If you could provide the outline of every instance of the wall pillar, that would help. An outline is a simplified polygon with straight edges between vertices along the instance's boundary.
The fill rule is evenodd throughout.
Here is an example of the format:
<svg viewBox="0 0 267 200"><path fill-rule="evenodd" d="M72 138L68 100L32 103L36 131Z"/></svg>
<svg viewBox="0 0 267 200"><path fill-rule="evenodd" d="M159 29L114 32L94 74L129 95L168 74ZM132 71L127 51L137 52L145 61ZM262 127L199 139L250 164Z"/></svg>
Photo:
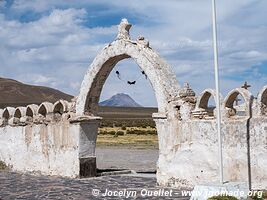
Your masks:
<svg viewBox="0 0 267 200"><path fill-rule="evenodd" d="M159 146L159 156L157 164L157 173L156 175L158 184L167 186L168 185L169 177L168 170L171 168L170 163L170 159L172 159L174 155L173 154L173 149L176 139L175 135L177 130L173 130L174 124L172 119L167 118L167 115L163 113L153 113L153 120L155 121L157 130Z"/></svg>
<svg viewBox="0 0 267 200"><path fill-rule="evenodd" d="M96 145L96 141L98 132L98 128L100 123L101 117L81 116L83 117L79 117L72 121L72 123L74 123L78 124L79 128L79 157L80 177L95 177L97 172L96 159L95 151Z"/></svg>

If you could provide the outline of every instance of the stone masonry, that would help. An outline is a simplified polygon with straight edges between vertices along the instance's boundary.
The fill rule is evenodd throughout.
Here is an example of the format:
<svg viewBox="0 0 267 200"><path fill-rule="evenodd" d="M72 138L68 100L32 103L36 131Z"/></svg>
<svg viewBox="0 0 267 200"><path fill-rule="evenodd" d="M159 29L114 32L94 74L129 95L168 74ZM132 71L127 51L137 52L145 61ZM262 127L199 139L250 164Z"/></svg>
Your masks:
<svg viewBox="0 0 267 200"><path fill-rule="evenodd" d="M201 96L197 96L187 83L183 88L179 86L175 75L168 64L151 48L148 40L141 36L136 40L131 39L129 31L132 26L124 18L120 24L117 38L100 52L93 61L85 75L78 97L71 102L61 100L53 104L46 101L40 105L31 105L15 108L10 107L0 110L0 159L17 171L26 172L38 172L45 175L57 175L75 178L81 176L89 177L96 175L96 163L95 150L98 126L101 119L98 115L98 102L102 88L113 67L121 60L130 58L134 60L137 64L146 74L154 90L158 105L158 113L153 114L157 129L159 141L159 157L157 165L157 181L161 186L186 187L192 187L197 184L209 183L218 180L218 151L216 121L216 109L208 104L210 98L215 98L215 91L211 89L204 90ZM259 93L255 98L247 89L241 88L233 89L224 99L221 95L223 147L224 181L247 181L252 183L252 188L259 189L267 188L267 85ZM239 96L245 100L242 104L236 106L236 101Z"/></svg>

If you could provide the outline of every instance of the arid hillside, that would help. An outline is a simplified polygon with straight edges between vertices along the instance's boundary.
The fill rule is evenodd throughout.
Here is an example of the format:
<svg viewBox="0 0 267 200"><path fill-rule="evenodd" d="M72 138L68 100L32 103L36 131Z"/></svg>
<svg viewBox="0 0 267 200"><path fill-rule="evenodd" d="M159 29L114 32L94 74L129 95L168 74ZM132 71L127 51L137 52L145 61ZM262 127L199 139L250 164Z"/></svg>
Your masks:
<svg viewBox="0 0 267 200"><path fill-rule="evenodd" d="M48 87L38 86L36 86L24 84L15 80L3 78L0 78L0 108L2 108L8 106L22 106L27 105L33 103L39 104L44 101L55 102L60 99L64 99L70 101L73 97L58 90L53 89Z"/></svg>

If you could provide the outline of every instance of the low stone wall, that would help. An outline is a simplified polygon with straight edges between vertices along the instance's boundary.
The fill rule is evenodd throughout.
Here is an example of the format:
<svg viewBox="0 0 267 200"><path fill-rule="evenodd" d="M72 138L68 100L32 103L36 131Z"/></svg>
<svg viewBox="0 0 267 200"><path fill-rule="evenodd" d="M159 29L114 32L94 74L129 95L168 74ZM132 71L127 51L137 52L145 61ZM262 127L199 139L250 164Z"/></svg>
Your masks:
<svg viewBox="0 0 267 200"><path fill-rule="evenodd" d="M218 145L216 124L215 120L207 121L196 120L189 122L183 122L179 123L179 128L176 133L176 138L172 138L175 142L170 148L160 151L157 174L158 182L162 185L166 185L178 187L192 187L196 184L200 184L214 182L218 182L219 178L218 163L219 159L218 154ZM224 180L226 181L247 182L249 179L249 171L248 166L251 165L251 174L252 188L263 189L267 187L267 173L266 162L267 162L266 133L262 131L267 128L266 125L267 119L258 121L254 120L251 120L250 131L250 164L249 162L248 151L247 130L246 125L248 120L245 119L232 122L223 122L222 126L223 140L223 150ZM255 129L255 126L263 128Z"/></svg>
<svg viewBox="0 0 267 200"><path fill-rule="evenodd" d="M160 185L179 187L192 187L197 184L204 184L214 182L219 182L219 168L218 139L216 121L216 110L211 114L206 111L210 109L207 105L210 97L216 93L209 89L205 91L194 102L194 95L183 95L183 99L173 103L173 112L168 113L165 118L154 116L159 136L160 152L158 163L157 178ZM267 102L266 95L266 87L264 87L258 98L254 98L247 90L239 88L235 89L229 93L225 99L221 101L222 111L222 132L224 181L246 182L251 183L251 187L255 189L267 189L267 117L262 111ZM245 99L241 106L234 106L233 103L239 93ZM189 88L185 88L185 92L191 93ZM203 95L207 95L204 97L205 103L203 100ZM211 93L208 96L207 91ZM265 99L260 97L265 96Z"/></svg>
<svg viewBox="0 0 267 200"><path fill-rule="evenodd" d="M266 189L267 187L267 117L261 118L263 117L256 117L251 119L250 124L250 150L251 166L251 170L252 182L255 188L259 188Z"/></svg>
<svg viewBox="0 0 267 200"><path fill-rule="evenodd" d="M95 118L88 116L75 117L75 102L68 102L61 100L54 104L47 102L38 105L30 105L26 107L11 108L11 106L0 111L0 160L6 163L12 170L24 172L31 172L40 173L46 175L55 175L71 177L84 177L96 175L96 165L95 150L96 136L97 130L99 122L99 118Z"/></svg>
<svg viewBox="0 0 267 200"><path fill-rule="evenodd" d="M46 102L38 106L31 105L24 108L7 108L0 111L0 159L15 170L23 172L39 172L46 175L56 175L72 177L96 175L96 165L95 148L99 122L101 118L90 115L77 116L75 109L75 103L60 101L54 104ZM201 184L213 182L218 182L219 175L218 166L218 146L216 120L216 110L209 109L206 105L209 98L195 97L193 92L187 87L182 90L189 95L180 94L179 100L168 103L168 113L154 113L153 117L156 123L159 140L159 157L157 169L157 180L160 185L178 187L192 187L197 184ZM252 188L263 189L267 187L267 119L264 107L267 101L267 90L256 99L246 90L237 88L229 93L222 103L222 124L224 179L226 181L251 182ZM243 95L245 100L241 106L233 106L234 101L237 97L237 93ZM205 95L212 90L206 90Z"/></svg>
<svg viewBox="0 0 267 200"><path fill-rule="evenodd" d="M85 75L77 101L69 102L61 100L53 104L46 101L40 105L31 105L24 107L0 109L0 159L10 165L14 170L23 171L37 171L43 174L67 176L71 177L96 175L96 164L95 149L100 117L97 117L98 104L102 88L108 76L116 64L123 59L130 58L134 59L141 69L143 74L149 79L154 90L158 105L159 113L154 114L153 117L156 123L159 140L159 155L157 175L157 180L160 185L168 185L178 187L192 187L196 184L217 181L219 176L218 167L218 146L216 126L216 108L208 106L208 100L216 95L215 90L207 89L197 98L188 83L181 89L171 68L150 46L149 41L143 37L139 37L136 41L131 39L129 31L131 27L127 20L123 19L118 27L118 34L116 40L104 47L94 60ZM223 100L221 96L224 175L224 181L244 181L251 182L253 188L262 189L267 189L267 85L262 89L256 99L248 90L249 85L245 84L242 88L234 88ZM239 99L239 95L243 96L244 102L238 106Z"/></svg>
<svg viewBox="0 0 267 200"><path fill-rule="evenodd" d="M68 123L57 123L55 124L35 124L23 126L9 126L9 125L0 128L0 160L4 161L8 165L14 170L24 172L35 172L47 175L56 175L72 177L79 177L79 135L77 131L78 129L77 125L72 125Z"/></svg>

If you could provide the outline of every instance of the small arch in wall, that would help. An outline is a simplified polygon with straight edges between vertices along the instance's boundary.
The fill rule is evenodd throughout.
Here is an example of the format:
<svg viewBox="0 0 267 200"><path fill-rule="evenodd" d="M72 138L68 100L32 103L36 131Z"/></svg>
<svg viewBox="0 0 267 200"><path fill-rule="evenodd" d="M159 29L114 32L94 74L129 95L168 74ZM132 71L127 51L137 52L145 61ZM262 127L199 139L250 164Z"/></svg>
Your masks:
<svg viewBox="0 0 267 200"><path fill-rule="evenodd" d="M28 105L26 108L26 116L28 117L32 117L33 118L35 114L36 116L38 109L38 105L34 104L30 104L32 105Z"/></svg>
<svg viewBox="0 0 267 200"><path fill-rule="evenodd" d="M214 119L215 116L214 111L216 107L216 91L212 89L205 89L198 98L195 110L192 112L194 117L202 119L202 118L207 119ZM220 98L222 101L222 97L220 94Z"/></svg>
<svg viewBox="0 0 267 200"><path fill-rule="evenodd" d="M267 86L262 94L262 97L260 101L262 101L260 102L267 106Z"/></svg>
<svg viewBox="0 0 267 200"><path fill-rule="evenodd" d="M225 113L227 117L240 116L240 117L249 116L251 115L250 109L252 101L253 96L252 95L248 90L241 88L237 88L229 92L229 93L225 99L224 104Z"/></svg>
<svg viewBox="0 0 267 200"><path fill-rule="evenodd" d="M15 108L13 107L8 107L3 110L2 119L6 121L7 121L14 116Z"/></svg>
<svg viewBox="0 0 267 200"><path fill-rule="evenodd" d="M60 100L56 102L53 107L53 113L57 113L62 115L64 113L68 112L69 103L67 101L63 100Z"/></svg>
<svg viewBox="0 0 267 200"><path fill-rule="evenodd" d="M263 115L267 115L267 84L266 87L265 85L259 94L257 100L258 98L258 103L260 107L260 114Z"/></svg>
<svg viewBox="0 0 267 200"><path fill-rule="evenodd" d="M3 114L2 118L8 120L10 118L10 114L9 114L8 110L5 109L3 112Z"/></svg>
<svg viewBox="0 0 267 200"><path fill-rule="evenodd" d="M204 109L207 113L208 116L212 117L214 116L214 112L213 112L216 106L214 104L213 106L209 105L209 103L211 99L212 96L214 100L214 95L212 91L205 91L202 95L200 99L199 105L199 109L200 108Z"/></svg>
<svg viewBox="0 0 267 200"><path fill-rule="evenodd" d="M227 108L232 109L231 114L238 116L246 116L246 111L244 98L238 93L236 92L231 95L227 103Z"/></svg>
<svg viewBox="0 0 267 200"><path fill-rule="evenodd" d="M53 104L49 102L43 102L39 107L37 113L43 116L44 117L48 116L47 115L47 114L52 113L53 109Z"/></svg>
<svg viewBox="0 0 267 200"><path fill-rule="evenodd" d="M26 107L18 107L15 109L14 116L15 118L19 118L20 119L22 117L26 116Z"/></svg>

